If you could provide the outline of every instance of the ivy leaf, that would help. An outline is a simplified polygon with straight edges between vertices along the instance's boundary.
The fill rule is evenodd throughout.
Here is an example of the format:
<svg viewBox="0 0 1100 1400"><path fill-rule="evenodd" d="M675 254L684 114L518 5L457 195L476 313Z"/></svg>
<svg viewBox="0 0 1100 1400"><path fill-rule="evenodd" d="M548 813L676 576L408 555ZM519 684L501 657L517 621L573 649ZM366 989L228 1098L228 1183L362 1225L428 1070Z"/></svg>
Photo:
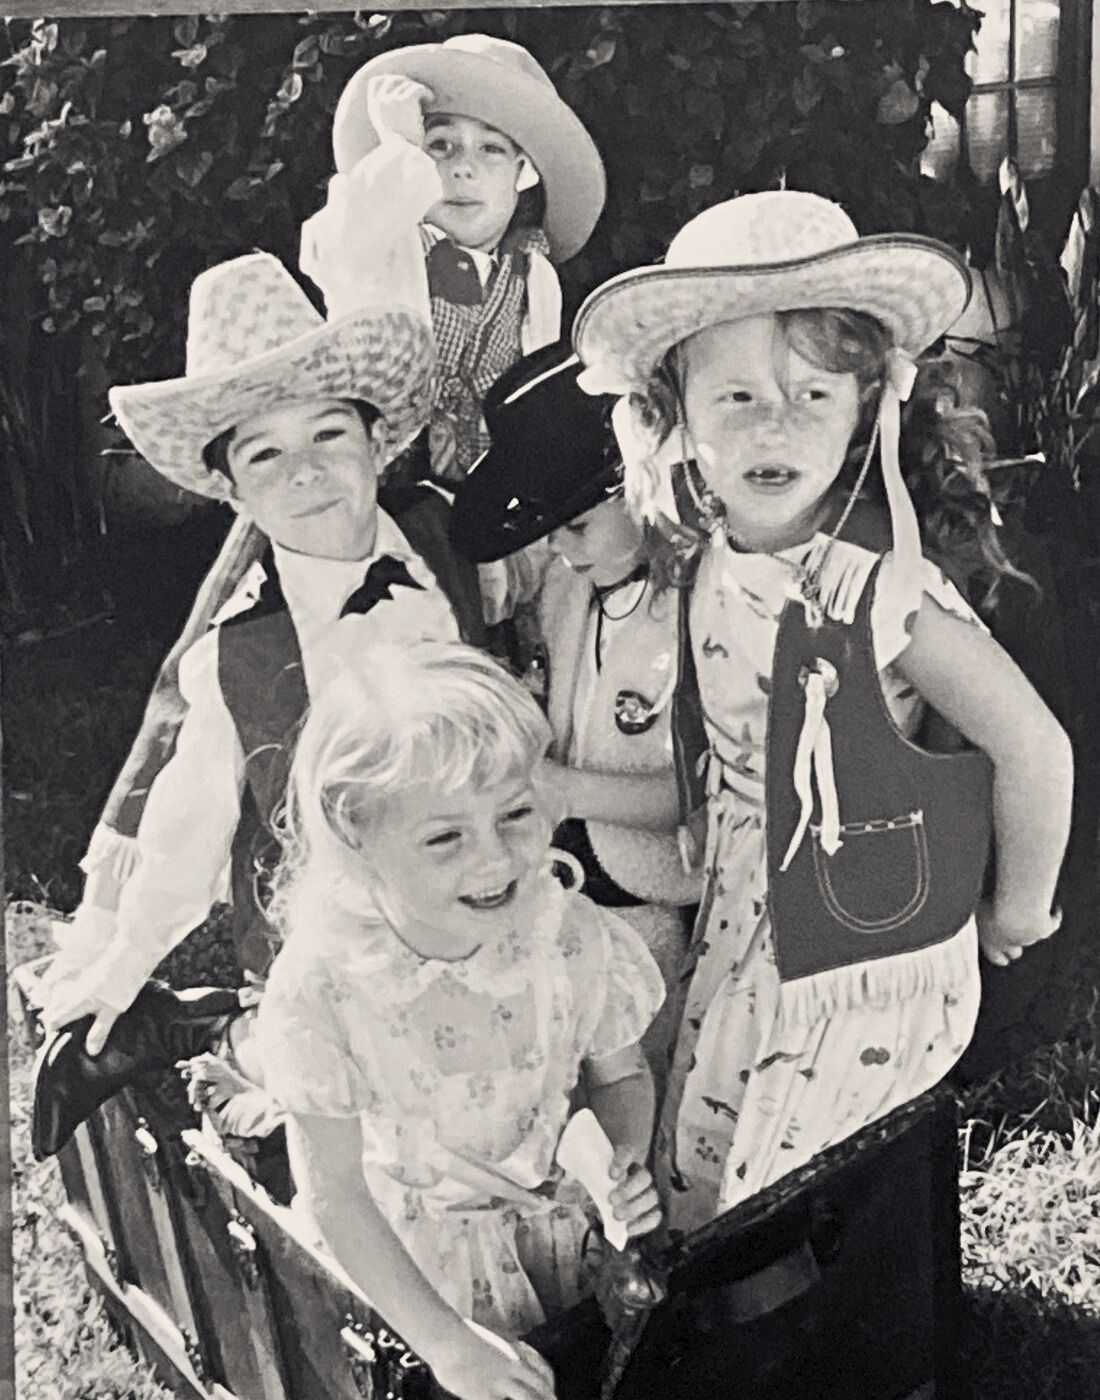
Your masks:
<svg viewBox="0 0 1100 1400"><path fill-rule="evenodd" d="M173 51L172 56L178 60L183 67L193 69L199 67L206 60L208 52L206 44L198 43L186 49Z"/></svg>
<svg viewBox="0 0 1100 1400"><path fill-rule="evenodd" d="M317 63L320 50L319 42L316 36L311 35L301 40L295 47L292 59L292 65L295 69L310 68Z"/></svg>
<svg viewBox="0 0 1100 1400"><path fill-rule="evenodd" d="M303 90L303 79L299 73L294 72L287 75L276 94L279 101L288 105L298 100Z"/></svg>
<svg viewBox="0 0 1100 1400"><path fill-rule="evenodd" d="M174 23L172 32L177 42L184 48L188 48L195 44L199 29L199 17L196 13L180 19Z"/></svg>
<svg viewBox="0 0 1100 1400"><path fill-rule="evenodd" d="M903 78L897 78L888 87L879 100L876 112L876 121L885 125L896 125L909 120L915 115L920 106L920 98Z"/></svg>
<svg viewBox="0 0 1100 1400"><path fill-rule="evenodd" d="M600 37L587 50L586 57L589 67L593 69L606 65L613 59L616 51L617 43L615 37L605 34Z"/></svg>
<svg viewBox="0 0 1100 1400"><path fill-rule="evenodd" d="M47 237L58 238L64 237L69 230L72 218L73 209L65 204L60 206L40 208L37 215L38 226Z"/></svg>

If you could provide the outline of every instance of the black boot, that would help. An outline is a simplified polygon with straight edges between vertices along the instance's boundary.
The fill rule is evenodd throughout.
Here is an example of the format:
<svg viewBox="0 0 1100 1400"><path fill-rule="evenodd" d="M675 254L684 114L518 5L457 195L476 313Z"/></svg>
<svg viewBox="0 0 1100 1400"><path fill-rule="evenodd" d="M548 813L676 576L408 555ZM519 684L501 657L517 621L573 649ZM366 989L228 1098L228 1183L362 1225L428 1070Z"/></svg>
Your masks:
<svg viewBox="0 0 1100 1400"><path fill-rule="evenodd" d="M75 1131L95 1110L131 1082L148 1073L170 1069L175 1063L213 1049L229 1021L241 1011L237 990L197 988L177 992L160 982L149 982L130 1007L115 1020L102 1052L92 1057L83 1047L94 1018L86 1016L59 1031L40 1051L36 1072L32 1127L32 1151L39 1162L61 1150Z"/></svg>

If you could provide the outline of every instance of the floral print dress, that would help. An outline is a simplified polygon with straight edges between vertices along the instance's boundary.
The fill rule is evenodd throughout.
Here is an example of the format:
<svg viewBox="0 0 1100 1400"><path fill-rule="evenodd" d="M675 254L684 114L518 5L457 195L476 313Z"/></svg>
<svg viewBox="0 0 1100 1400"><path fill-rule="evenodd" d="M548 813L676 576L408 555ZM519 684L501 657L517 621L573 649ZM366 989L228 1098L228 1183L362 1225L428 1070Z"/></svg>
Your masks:
<svg viewBox="0 0 1100 1400"><path fill-rule="evenodd" d="M972 1035L979 998L976 928L972 919L957 935L968 974L960 984L899 1000L868 1001L860 1008L806 1024L785 1024L779 1012L779 981L768 909L764 792L768 695L780 615L789 598L797 598L799 574L824 553L829 541L820 534L811 543L772 555L741 553L713 544L700 566L691 604L691 636L711 752L705 887L695 934L681 981L684 1008L658 1135L658 1167L672 1227L691 1230L938 1082L958 1060ZM871 617L873 642L886 704L900 730L911 738L924 712L921 699L892 664L907 645L911 621L926 594L947 611L980 625L950 582L926 559L921 577L903 586L888 555L878 575ZM829 561L861 591L877 557L857 545L836 541Z"/></svg>
<svg viewBox="0 0 1100 1400"><path fill-rule="evenodd" d="M583 1061L605 1057L638 1042L664 999L662 977L639 937L624 922L548 876L537 922L458 961L422 958L385 924L364 922L289 939L275 961L256 1023L269 1088L289 1114L359 1117L364 1144L363 1168L370 1193L421 1270L456 1311L482 1325L518 1336L580 1297L580 1249L589 1222L582 1188L562 1176L553 1161Z"/></svg>

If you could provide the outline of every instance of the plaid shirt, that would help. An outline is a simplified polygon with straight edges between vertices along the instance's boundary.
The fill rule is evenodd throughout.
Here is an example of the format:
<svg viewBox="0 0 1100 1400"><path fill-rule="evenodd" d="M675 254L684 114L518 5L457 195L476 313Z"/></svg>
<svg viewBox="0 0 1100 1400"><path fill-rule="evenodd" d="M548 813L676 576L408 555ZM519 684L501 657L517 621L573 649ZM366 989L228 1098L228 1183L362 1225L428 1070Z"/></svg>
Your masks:
<svg viewBox="0 0 1100 1400"><path fill-rule="evenodd" d="M407 484L428 478L450 484L463 480L471 465L490 443L480 407L489 388L522 354L521 330L526 308L527 278L530 252L548 253L548 243L542 229L521 229L506 235L497 252L484 288L471 256L432 226L419 226L427 267L432 319L438 355L438 385L429 429L386 469L386 484Z"/></svg>

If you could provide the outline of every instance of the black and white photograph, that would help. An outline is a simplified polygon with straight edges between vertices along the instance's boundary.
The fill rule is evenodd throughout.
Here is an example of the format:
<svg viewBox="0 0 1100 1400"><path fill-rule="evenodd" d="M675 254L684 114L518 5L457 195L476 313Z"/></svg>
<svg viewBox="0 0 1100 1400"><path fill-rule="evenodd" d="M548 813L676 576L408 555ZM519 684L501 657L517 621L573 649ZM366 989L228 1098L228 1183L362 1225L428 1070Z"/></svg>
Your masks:
<svg viewBox="0 0 1100 1400"><path fill-rule="evenodd" d="M6 1L0 40L0 838L8 1015L0 1207L0 1400L1100 1400L1100 5L1094 0L830 0L294 9L294 0L253 0L207 14L199 0Z"/></svg>

